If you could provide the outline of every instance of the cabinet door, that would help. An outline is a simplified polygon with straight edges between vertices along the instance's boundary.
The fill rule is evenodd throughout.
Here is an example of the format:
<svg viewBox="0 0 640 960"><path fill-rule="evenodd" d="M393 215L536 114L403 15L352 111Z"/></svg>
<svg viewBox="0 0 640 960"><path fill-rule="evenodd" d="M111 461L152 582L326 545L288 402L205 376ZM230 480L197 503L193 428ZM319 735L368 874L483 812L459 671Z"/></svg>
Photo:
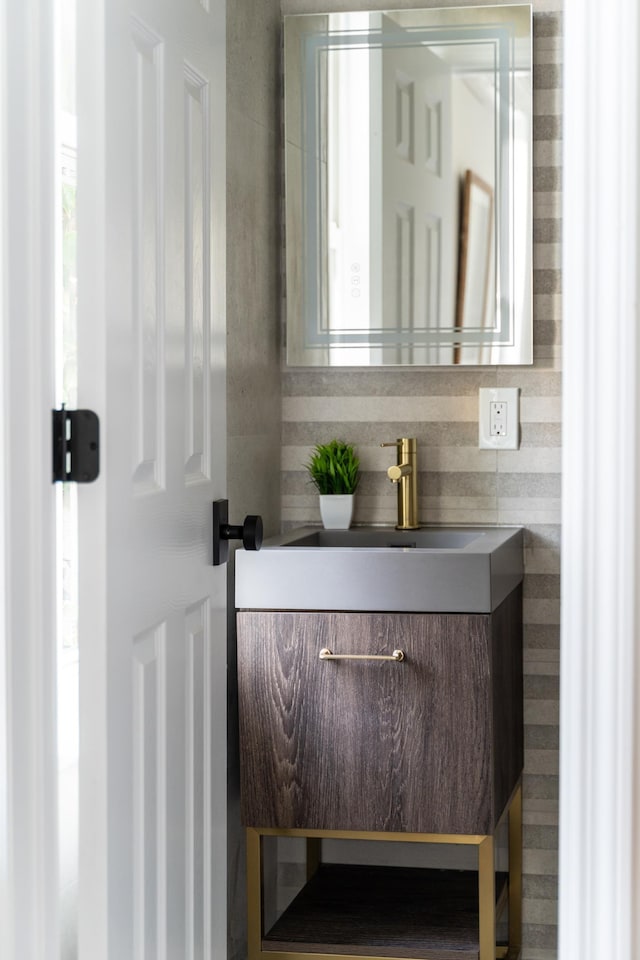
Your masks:
<svg viewBox="0 0 640 960"><path fill-rule="evenodd" d="M488 833L492 816L492 780L490 680L490 617L483 615L243 612L238 614L238 652L243 820L246 825L337 830L466 833ZM322 647L338 653L378 655L401 649L405 655L403 662L363 660L321 661L318 656Z"/></svg>

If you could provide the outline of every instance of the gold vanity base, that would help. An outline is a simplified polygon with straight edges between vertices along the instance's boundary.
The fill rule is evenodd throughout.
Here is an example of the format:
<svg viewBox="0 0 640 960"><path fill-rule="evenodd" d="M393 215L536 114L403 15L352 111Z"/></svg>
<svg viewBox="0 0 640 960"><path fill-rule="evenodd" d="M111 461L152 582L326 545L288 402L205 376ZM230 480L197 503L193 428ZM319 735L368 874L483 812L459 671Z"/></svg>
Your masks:
<svg viewBox="0 0 640 960"><path fill-rule="evenodd" d="M501 957L516 960L520 956L521 936L522 861L522 797L518 786L503 816L508 816L509 846L508 876L497 875L495 868L495 836L390 833L252 828L247 829L248 932L248 959L254 960L382 960L494 960ZM402 937L389 939L377 938L378 946L350 943L347 935L344 943L306 942L307 938L291 940L272 932L288 926L279 920L268 934L263 928L264 881L263 874L263 838L270 836L306 838L308 890L320 886L321 842L323 838L370 840L385 842L463 844L477 846L478 862L471 889L476 895L474 907L476 920L475 932L467 944L443 934L441 947L436 942L437 936L425 935L424 947L417 946L415 940L403 946ZM457 871L412 871L434 875L432 911L437 903L438 894L458 895L462 873ZM497 918L508 903L508 944L500 945L496 942ZM387 868L344 867L343 884L352 876L356 884L363 871L382 871ZM400 886L390 890L388 908L392 912L402 893ZM393 877L399 878L406 884L406 869L389 868L388 874L393 888ZM411 914L413 923L423 908L423 900L418 896ZM340 865L327 866L327 871L334 870L338 878Z"/></svg>

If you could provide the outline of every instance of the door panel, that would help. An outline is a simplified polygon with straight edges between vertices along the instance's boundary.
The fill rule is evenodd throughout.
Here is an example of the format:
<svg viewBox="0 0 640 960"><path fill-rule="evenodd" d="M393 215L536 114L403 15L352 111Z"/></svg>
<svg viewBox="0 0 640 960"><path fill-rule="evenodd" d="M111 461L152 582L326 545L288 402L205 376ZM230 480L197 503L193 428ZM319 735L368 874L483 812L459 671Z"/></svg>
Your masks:
<svg viewBox="0 0 640 960"><path fill-rule="evenodd" d="M225 195L224 144L224 2L190 0L97 0L79 6L81 36L78 181L79 209L79 403L99 410L103 434L102 472L96 484L80 492L81 779L80 960L203 960L226 953L226 572L211 565L211 501L225 494L224 237Z"/></svg>
<svg viewBox="0 0 640 960"><path fill-rule="evenodd" d="M132 270L134 335L133 339L134 361L133 415L135 424L134 481L139 492L164 487L165 467L163 446L165 393L164 364L165 304L162 280L164 269L164 207L167 197L167 187L163 157L164 81L164 43L142 20L134 17L131 21L131 37L134 49L135 85L131 92L135 102L135 133L133 137L133 171L134 181Z"/></svg>
<svg viewBox="0 0 640 960"><path fill-rule="evenodd" d="M167 836L166 805L163 799L166 795L166 768L162 761L166 751L166 624L161 624L133 639L134 676L133 681L133 769L132 773L133 797L133 871L134 957L150 958L158 955L158 939L162 934L158 909L166 895L166 844Z"/></svg>
<svg viewBox="0 0 640 960"><path fill-rule="evenodd" d="M211 442L210 380L206 374L205 359L211 352L210 324L206 321L211 312L211 289L209 268L211 251L211 188L209 172L211 157L207 132L211 129L211 114L209 86L205 78L186 63L184 69L185 119L185 258L186 332L185 351L187 387L185 470L189 481L211 478Z"/></svg>
<svg viewBox="0 0 640 960"><path fill-rule="evenodd" d="M207 597L188 610L185 624L187 632L187 760L188 780L186 785L187 817L187 865L185 881L188 958L206 958L211 954L211 904L212 882L210 866L206 851L210 848L211 840L212 733L210 725L211 661L210 605Z"/></svg>

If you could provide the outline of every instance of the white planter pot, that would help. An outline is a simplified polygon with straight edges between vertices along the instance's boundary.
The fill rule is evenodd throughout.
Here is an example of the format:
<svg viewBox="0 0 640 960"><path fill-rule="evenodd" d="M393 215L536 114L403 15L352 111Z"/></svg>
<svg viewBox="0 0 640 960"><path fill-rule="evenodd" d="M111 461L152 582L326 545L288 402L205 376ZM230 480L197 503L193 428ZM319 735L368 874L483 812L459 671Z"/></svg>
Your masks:
<svg viewBox="0 0 640 960"><path fill-rule="evenodd" d="M319 495L321 518L325 529L347 529L350 527L353 511L354 494L348 495Z"/></svg>

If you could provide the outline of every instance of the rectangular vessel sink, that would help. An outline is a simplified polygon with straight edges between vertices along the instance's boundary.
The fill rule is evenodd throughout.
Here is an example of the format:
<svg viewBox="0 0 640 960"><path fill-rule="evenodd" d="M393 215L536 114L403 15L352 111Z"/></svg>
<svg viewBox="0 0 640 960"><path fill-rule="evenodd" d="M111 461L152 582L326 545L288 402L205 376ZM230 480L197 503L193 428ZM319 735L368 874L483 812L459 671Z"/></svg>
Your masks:
<svg viewBox="0 0 640 960"><path fill-rule="evenodd" d="M347 530L314 530L282 543L283 547L346 548L439 549L463 548L483 535L482 531L451 530L443 528L425 528L409 531L402 531L392 528L354 528Z"/></svg>
<svg viewBox="0 0 640 960"><path fill-rule="evenodd" d="M266 541L259 552L236 550L236 608L241 609L278 609L434 612L492 612L521 581L523 576L523 533L520 527L424 527L414 531L400 531L390 527L356 527L345 531L302 528Z"/></svg>

